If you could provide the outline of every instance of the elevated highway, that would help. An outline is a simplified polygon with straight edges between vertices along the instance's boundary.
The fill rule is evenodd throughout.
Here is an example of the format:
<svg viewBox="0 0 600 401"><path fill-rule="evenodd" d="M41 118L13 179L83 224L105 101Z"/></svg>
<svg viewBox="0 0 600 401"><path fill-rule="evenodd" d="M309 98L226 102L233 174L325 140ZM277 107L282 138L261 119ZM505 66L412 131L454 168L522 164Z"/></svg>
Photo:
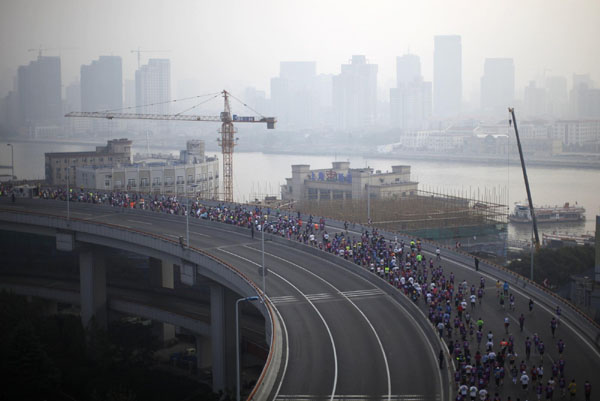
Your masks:
<svg viewBox="0 0 600 401"><path fill-rule="evenodd" d="M341 399L384 400L445 400L450 398L450 383L447 372L438 369L437 358L441 345L424 317L414 305L376 277L364 273L335 260L326 260L321 255L294 248L274 240L266 244L266 263L270 270L267 279L267 294L281 327L277 334L281 336L282 349L278 374L268 399L286 400L308 399L337 400ZM253 283L262 283L258 270L261 259L260 242L250 238L249 232L225 225L196 220L190 221L191 249L177 250L177 240L185 231L185 221L182 217L122 210L90 204L71 203L72 221L66 226L66 206L64 202L20 199L15 206L5 201L0 206L0 229L43 233L43 229L75 232L75 240L105 246L116 246L149 255L149 246L141 247L135 236L146 235L153 239L155 250L170 254L195 264L197 275L204 274L216 279L217 266L206 267L206 261L193 253L209 255L233 267ZM233 279L228 287L240 295L247 295L250 287L239 284ZM105 231L104 239L99 233L95 226Z"/></svg>
<svg viewBox="0 0 600 401"><path fill-rule="evenodd" d="M441 400L450 399L453 392L449 372L437 369L437 354L442 346L426 318L426 308L422 302L414 304L387 283L365 270L336 256L282 238L272 237L265 245L265 259L270 271L267 277L267 294L281 327L281 359L273 389L268 399L287 400L340 400ZM464 279L477 285L481 277L485 277L487 290L481 305L471 312L475 319L481 316L485 322L484 331L492 330L497 343L504 335L503 319L509 317L519 359L524 358L524 338L536 333L546 342L546 380L550 375L548 363L559 359L555 341L560 337L568 344L564 356L567 380L575 378L580 387L600 367L600 330L568 303L522 278L500 268L481 262L479 272L474 272L472 256L443 249L443 265L446 273L453 272L458 283ZM237 269L253 283L263 283L258 271L261 262L260 241L251 238L249 230L203 220L190 219L191 245L195 250L213 256ZM71 203L71 213L78 221L87 224L109 224L122 230L146 233L173 242L186 231L183 217L133 210L119 209L89 204ZM0 221L5 221L5 213L21 214L34 213L65 217L65 202L20 200L18 204L0 203ZM494 284L497 279L508 282L516 298L516 311L503 310L498 303ZM563 312L555 340L551 338L549 323L558 304ZM503 397L522 397L518 386L513 386L507 376L507 383L497 390ZM523 312L526 319L523 334L518 329L518 315ZM533 314L527 311L527 302L531 297L535 302ZM424 248L431 255L435 248L434 244L425 244ZM528 365L539 363L535 353ZM14 225L4 224L5 229L15 229ZM475 353L476 345L472 338L471 347Z"/></svg>

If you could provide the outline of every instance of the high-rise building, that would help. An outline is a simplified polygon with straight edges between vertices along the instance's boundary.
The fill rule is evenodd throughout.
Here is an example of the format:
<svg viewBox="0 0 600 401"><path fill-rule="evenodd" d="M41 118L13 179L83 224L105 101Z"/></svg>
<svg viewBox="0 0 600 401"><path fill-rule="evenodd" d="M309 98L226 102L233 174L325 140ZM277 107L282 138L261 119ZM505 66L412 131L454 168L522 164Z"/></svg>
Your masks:
<svg viewBox="0 0 600 401"><path fill-rule="evenodd" d="M594 89L594 84L589 74L573 74L573 86L570 95L570 105L571 115L576 118L596 118L600 117L600 89Z"/></svg>
<svg viewBox="0 0 600 401"><path fill-rule="evenodd" d="M424 82L420 70L420 60L417 55L407 54L397 58L397 88L390 88L390 121L392 126L400 128L404 131L413 131L426 129L428 125L428 120L431 116L432 110L432 86L431 82Z"/></svg>
<svg viewBox="0 0 600 401"><path fill-rule="evenodd" d="M506 111L514 101L514 66L513 59L509 58L486 58L484 66L484 74L481 79L481 107L485 112L498 113Z"/></svg>
<svg viewBox="0 0 600 401"><path fill-rule="evenodd" d="M273 107L273 111L282 127L293 128L305 128L314 126L318 108L317 95L315 90L316 70L316 64L313 60L309 62L280 62L280 75L271 79L271 96Z"/></svg>
<svg viewBox="0 0 600 401"><path fill-rule="evenodd" d="M396 58L397 85L397 89L404 85L412 83L416 80L422 79L421 73L421 69L420 60L419 56L412 54L406 54Z"/></svg>
<svg viewBox="0 0 600 401"><path fill-rule="evenodd" d="M544 88L537 87L535 81L530 81L529 85L525 87L524 94L524 107L525 115L529 117L539 117L544 115L547 113L546 100L546 94L547 90Z"/></svg>
<svg viewBox="0 0 600 401"><path fill-rule="evenodd" d="M146 114L169 114L170 110L169 103L164 103L172 99L171 98L170 60L166 59L149 59L148 64L142 66L135 74L136 100L136 112Z"/></svg>
<svg viewBox="0 0 600 401"><path fill-rule="evenodd" d="M363 128L374 124L376 119L377 101L377 79L378 65L367 63L365 55L353 55L350 64L342 64L340 74L333 77L332 86L333 90L332 95L333 110L336 128L343 130L353 130Z"/></svg>
<svg viewBox="0 0 600 401"><path fill-rule="evenodd" d="M568 102L567 79L563 76L550 76L545 78L545 86L547 90L547 109L550 116L557 118L565 118L568 114Z"/></svg>
<svg viewBox="0 0 600 401"><path fill-rule="evenodd" d="M81 65L81 110L87 112L91 112L107 110L120 110L123 105L122 59L118 56L100 56L98 60L94 60L90 65Z"/></svg>
<svg viewBox="0 0 600 401"><path fill-rule="evenodd" d="M457 35L434 36L434 68L433 91L433 111L436 116L445 117L457 115L461 111L462 93L462 52L461 37Z"/></svg>
<svg viewBox="0 0 600 401"><path fill-rule="evenodd" d="M54 57L38 56L37 60L31 62L26 66L19 66L17 76L17 88L19 103L20 116L19 120L21 125L31 128L36 126L58 124L62 121L61 70L61 63L59 57Z"/></svg>

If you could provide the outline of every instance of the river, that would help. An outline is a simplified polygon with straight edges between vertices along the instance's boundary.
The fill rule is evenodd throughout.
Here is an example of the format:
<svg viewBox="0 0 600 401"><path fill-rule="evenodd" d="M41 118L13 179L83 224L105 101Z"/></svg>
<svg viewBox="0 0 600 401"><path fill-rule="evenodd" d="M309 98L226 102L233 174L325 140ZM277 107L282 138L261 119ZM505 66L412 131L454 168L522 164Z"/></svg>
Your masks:
<svg viewBox="0 0 600 401"><path fill-rule="evenodd" d="M400 164L411 165L411 178L419 183L419 188L436 192L484 198L506 202L512 211L514 203L527 200L521 166L477 165L471 163L443 162L432 160L412 160L373 158L366 159L360 156L327 156L272 154L253 152L236 152L234 156L234 199L242 202L266 195L280 195L279 188L291 174L291 164L308 164L313 168L329 168L332 161L350 161L352 168L369 166L377 170L391 170L391 166ZM586 221L582 223L541 226L540 232L594 233L595 227L595 215L600 213L600 171L589 169L533 167L527 169L535 205L561 205L566 202L586 207ZM44 177L44 153L89 150L93 149L93 145L75 145L51 143L14 143L14 154L15 176L25 179L39 179ZM531 234L530 226L517 226L510 224L509 229L509 239L528 239ZM10 149L5 142L0 142L0 165L10 166ZM178 153L177 149L150 149L156 151ZM144 152L143 147L134 147L133 152ZM10 169L4 169L0 174L10 174ZM214 151L207 151L207 155L220 154Z"/></svg>

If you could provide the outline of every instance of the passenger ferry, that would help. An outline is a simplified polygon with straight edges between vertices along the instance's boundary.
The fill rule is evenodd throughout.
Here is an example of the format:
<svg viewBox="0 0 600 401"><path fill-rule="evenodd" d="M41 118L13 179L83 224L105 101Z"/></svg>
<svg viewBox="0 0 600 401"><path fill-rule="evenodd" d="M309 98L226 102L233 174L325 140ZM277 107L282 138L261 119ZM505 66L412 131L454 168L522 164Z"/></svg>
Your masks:
<svg viewBox="0 0 600 401"><path fill-rule="evenodd" d="M537 223L577 222L584 221L585 219L585 208L576 205L572 206L567 202L562 207L558 206L544 206L540 207L534 206ZM531 223L531 217L528 204L526 203L516 203L514 209L513 213L508 216L511 223Z"/></svg>

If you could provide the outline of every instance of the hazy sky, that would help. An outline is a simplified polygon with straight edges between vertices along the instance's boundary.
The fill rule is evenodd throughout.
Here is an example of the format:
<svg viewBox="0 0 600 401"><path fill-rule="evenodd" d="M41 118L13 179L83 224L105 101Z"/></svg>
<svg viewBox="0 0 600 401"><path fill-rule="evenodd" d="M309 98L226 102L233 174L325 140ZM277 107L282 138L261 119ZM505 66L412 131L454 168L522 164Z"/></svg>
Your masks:
<svg viewBox="0 0 600 401"><path fill-rule="evenodd" d="M395 58L408 50L420 56L425 79L432 79L433 35L458 34L462 36L464 97L468 97L478 88L485 57L513 57L516 65L517 96L525 83L544 74L569 76L573 73L589 72L600 87L600 0L392 0L388 1L324 0L219 0L211 1L101 0L0 0L0 96L10 89L17 67L35 58L37 54L26 49L41 47L65 50L48 50L43 54L62 56L63 86L79 79L79 67L102 55L120 55L123 59L124 80L133 78L137 60L131 49L170 50L170 53L150 53L142 55L142 63L149 57L167 57L171 59L173 96L177 96L179 80L189 79L188 89L197 89L201 94L225 88L237 90L249 84L269 92L269 78L277 75L280 61L317 61L317 73L339 73L341 63L345 63L354 54L365 54L370 61L379 65L379 86L388 86L395 78Z"/></svg>

